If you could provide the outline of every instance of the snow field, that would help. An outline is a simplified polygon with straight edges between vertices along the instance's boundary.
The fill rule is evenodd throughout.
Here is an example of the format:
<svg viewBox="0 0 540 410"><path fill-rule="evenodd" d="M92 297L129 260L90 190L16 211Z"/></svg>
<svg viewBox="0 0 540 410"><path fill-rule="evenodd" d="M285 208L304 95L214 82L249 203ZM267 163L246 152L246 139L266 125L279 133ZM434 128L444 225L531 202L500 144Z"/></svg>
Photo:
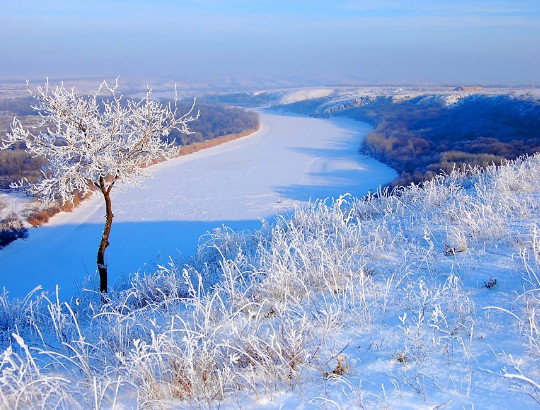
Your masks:
<svg viewBox="0 0 540 410"><path fill-rule="evenodd" d="M110 294L109 304L101 305L98 295L84 291L71 304L41 296L14 301L1 297L0 321L5 349L0 360L0 399L3 407L138 407L167 408L218 407L306 408L319 407L360 408L365 407L434 408L530 408L540 404L540 233L539 229L540 163L539 154L498 167L460 172L392 194L383 191L360 199L347 195L302 206L255 231L241 233L227 228L214 230L201 241L197 254L188 264L179 265L172 260L149 275L136 277Z"/></svg>

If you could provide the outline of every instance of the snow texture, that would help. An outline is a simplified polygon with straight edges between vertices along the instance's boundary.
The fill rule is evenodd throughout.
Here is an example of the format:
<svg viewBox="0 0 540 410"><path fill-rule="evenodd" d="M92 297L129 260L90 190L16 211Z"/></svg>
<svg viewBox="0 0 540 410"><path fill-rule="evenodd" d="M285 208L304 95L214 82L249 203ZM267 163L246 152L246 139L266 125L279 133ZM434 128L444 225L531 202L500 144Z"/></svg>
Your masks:
<svg viewBox="0 0 540 410"><path fill-rule="evenodd" d="M295 91L291 93L286 94L281 100L281 104L288 104L300 101L325 97L332 95L335 91L334 89L322 88L320 89L307 89Z"/></svg>

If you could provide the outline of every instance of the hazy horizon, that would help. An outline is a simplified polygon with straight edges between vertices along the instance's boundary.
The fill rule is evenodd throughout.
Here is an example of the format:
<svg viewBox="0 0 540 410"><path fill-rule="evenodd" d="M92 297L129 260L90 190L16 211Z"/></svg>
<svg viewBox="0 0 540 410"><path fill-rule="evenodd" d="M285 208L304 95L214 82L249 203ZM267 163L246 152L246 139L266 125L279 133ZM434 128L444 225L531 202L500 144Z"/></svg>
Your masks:
<svg viewBox="0 0 540 410"><path fill-rule="evenodd" d="M158 78L182 81L213 79L225 82L261 83L265 81L288 84L363 83L509 84L540 85L540 4L535 0L498 1L474 0L433 1L421 0L404 3L396 0L337 1L303 0L278 1L258 0L225 1L221 0L180 1L164 0L149 2L140 0L84 1L51 0L45 3L36 1L14 2L0 0L0 53L4 56L0 69L0 79L93 77Z"/></svg>

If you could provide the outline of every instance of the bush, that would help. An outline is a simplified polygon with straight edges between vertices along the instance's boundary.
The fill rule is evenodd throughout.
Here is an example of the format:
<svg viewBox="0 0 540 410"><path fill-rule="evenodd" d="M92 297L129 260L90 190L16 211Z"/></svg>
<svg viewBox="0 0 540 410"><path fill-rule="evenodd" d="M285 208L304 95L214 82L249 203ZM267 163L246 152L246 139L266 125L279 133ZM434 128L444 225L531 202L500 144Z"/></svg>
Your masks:
<svg viewBox="0 0 540 410"><path fill-rule="evenodd" d="M19 217L13 212L4 219L0 221L0 249L6 246L10 243L20 238L24 238L28 237L28 230L23 224Z"/></svg>
<svg viewBox="0 0 540 410"><path fill-rule="evenodd" d="M30 216L27 219L28 223L34 227L37 227L47 223L49 221L50 217L49 212L46 210L41 210L34 213Z"/></svg>

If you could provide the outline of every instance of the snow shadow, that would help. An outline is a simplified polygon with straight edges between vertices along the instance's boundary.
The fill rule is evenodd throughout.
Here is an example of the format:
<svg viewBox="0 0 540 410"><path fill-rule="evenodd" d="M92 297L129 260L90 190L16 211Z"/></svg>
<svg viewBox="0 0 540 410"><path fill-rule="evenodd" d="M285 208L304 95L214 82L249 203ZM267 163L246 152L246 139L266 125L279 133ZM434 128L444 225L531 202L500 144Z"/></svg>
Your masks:
<svg viewBox="0 0 540 410"><path fill-rule="evenodd" d="M82 224L74 225L43 226L38 229L31 229L29 239L16 241L0 251L0 289L4 288L9 291L9 296L22 298L39 285L53 294L58 284L61 300L68 300L76 293L85 278L89 276L97 278L96 255L103 228L103 224ZM224 226L236 231L255 230L261 227L260 220L236 220L232 221L183 221L121 222L113 223L110 239L110 244L106 252L106 259L109 269L109 284L114 285L135 272L150 273L156 270L158 265L167 265L171 257L175 261L179 261L190 256L196 251L199 240L204 241L209 237L202 236Z"/></svg>
<svg viewBox="0 0 540 410"><path fill-rule="evenodd" d="M397 173L391 168L371 157L359 152L364 135L356 130L352 130L343 138L336 139L329 147L324 148L302 147L293 147L288 149L314 158L307 173L308 176L303 183L275 187L274 191L289 199L300 201L305 201L335 197L345 193L349 193L356 196L361 196L383 184L391 181L397 177Z"/></svg>

